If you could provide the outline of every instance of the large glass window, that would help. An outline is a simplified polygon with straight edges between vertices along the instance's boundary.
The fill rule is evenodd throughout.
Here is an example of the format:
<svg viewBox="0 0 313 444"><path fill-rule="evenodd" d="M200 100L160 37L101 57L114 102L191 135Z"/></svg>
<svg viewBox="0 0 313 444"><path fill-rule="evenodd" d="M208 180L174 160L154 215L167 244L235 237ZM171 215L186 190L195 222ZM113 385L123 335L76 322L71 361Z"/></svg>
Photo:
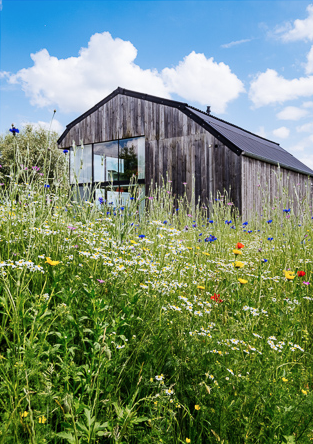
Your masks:
<svg viewBox="0 0 313 444"><path fill-rule="evenodd" d="M129 183L131 178L144 179L145 177L145 138L142 137L125 139L101 143L94 145L94 182L120 182Z"/></svg>
<svg viewBox="0 0 313 444"><path fill-rule="evenodd" d="M74 148L70 148L70 183L72 184L76 183L76 180L78 184L87 183L92 183L92 145L86 145L84 146L78 146Z"/></svg>

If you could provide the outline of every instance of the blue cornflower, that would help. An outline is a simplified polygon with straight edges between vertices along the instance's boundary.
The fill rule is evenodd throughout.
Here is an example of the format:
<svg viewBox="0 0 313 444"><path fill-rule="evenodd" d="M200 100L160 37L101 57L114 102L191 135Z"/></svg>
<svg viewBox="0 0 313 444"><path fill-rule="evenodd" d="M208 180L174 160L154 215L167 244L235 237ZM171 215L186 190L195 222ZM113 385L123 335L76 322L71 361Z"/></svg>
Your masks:
<svg viewBox="0 0 313 444"><path fill-rule="evenodd" d="M269 225L272 221L273 220L268 220L267 222Z"/></svg>
<svg viewBox="0 0 313 444"><path fill-rule="evenodd" d="M233 225L232 227L231 225L231 229L235 229L237 228Z"/></svg>
<svg viewBox="0 0 313 444"><path fill-rule="evenodd" d="M245 226L248 225L248 222L245 222L241 225Z"/></svg>
<svg viewBox="0 0 313 444"><path fill-rule="evenodd" d="M142 235L137 236L142 239L143 238L145 238L145 235L141 234Z"/></svg>
<svg viewBox="0 0 313 444"><path fill-rule="evenodd" d="M208 236L205 240L205 242L212 242L218 239L213 235L210 234L209 237Z"/></svg>
<svg viewBox="0 0 313 444"><path fill-rule="evenodd" d="M200 233L199 236L202 236L202 233Z"/></svg>
<svg viewBox="0 0 313 444"><path fill-rule="evenodd" d="M269 237L268 240L271 241L273 240L273 237Z"/></svg>
<svg viewBox="0 0 313 444"><path fill-rule="evenodd" d="M212 224L215 222L213 220L209 220L209 223ZM313 218L312 217L312 219L313 219Z"/></svg>
<svg viewBox="0 0 313 444"><path fill-rule="evenodd" d="M105 214L110 215L110 211L106 211L108 212Z"/></svg>
<svg viewBox="0 0 313 444"><path fill-rule="evenodd" d="M252 230L248 230L248 233L252 233Z"/></svg>
<svg viewBox="0 0 313 444"><path fill-rule="evenodd" d="M103 197L99 197L99 199L98 199L100 204L102 205L104 202L104 201Z"/></svg>
<svg viewBox="0 0 313 444"><path fill-rule="evenodd" d="M134 200L134 197L130 197L130 200Z"/></svg>
<svg viewBox="0 0 313 444"><path fill-rule="evenodd" d="M50 188L50 185L49 184L45 184L44 187L46 188Z"/></svg>
<svg viewBox="0 0 313 444"><path fill-rule="evenodd" d="M193 224L192 227L195 228L198 226L195 224Z"/></svg>
<svg viewBox="0 0 313 444"><path fill-rule="evenodd" d="M124 207L119 208L121 209L122 212L124 209Z"/></svg>
<svg viewBox="0 0 313 444"><path fill-rule="evenodd" d="M292 210L290 208L288 209L283 209L283 212L288 213Z"/></svg>
<svg viewBox="0 0 313 444"><path fill-rule="evenodd" d="M163 224L166 224L169 223L165 220L164 222L163 220Z"/></svg>
<svg viewBox="0 0 313 444"><path fill-rule="evenodd" d="M232 223L232 221L231 220L227 220L226 219L225 224L229 224L228 225Z"/></svg>
<svg viewBox="0 0 313 444"><path fill-rule="evenodd" d="M263 262L265 263L269 261L268 260L263 258L262 261Z"/></svg>
<svg viewBox="0 0 313 444"><path fill-rule="evenodd" d="M65 149L63 151L64 154L67 154L69 151Z"/></svg>
<svg viewBox="0 0 313 444"><path fill-rule="evenodd" d="M17 128L16 129L12 123L12 128L9 129L10 133L11 131L15 137L16 132L17 133L19 133L19 130Z"/></svg>

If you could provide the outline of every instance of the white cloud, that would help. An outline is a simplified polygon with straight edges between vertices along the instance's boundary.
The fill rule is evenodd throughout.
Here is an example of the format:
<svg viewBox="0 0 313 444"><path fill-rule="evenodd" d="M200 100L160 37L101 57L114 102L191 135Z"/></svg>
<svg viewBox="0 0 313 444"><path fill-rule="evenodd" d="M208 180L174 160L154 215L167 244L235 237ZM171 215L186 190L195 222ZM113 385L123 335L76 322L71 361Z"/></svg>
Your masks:
<svg viewBox="0 0 313 444"><path fill-rule="evenodd" d="M81 48L78 57L70 57L66 59L60 59L50 55L46 49L30 55L35 64L31 68L22 69L10 78L10 83L20 83L26 94L30 99L31 104L41 107L56 105L62 112L78 112L85 111L114 90L118 86L124 86L128 88L161 95L166 98L170 96L158 73L149 69L143 70L133 62L137 55L137 51L131 42L122 40L118 38L113 39L107 31L101 34L97 33L92 36L86 48Z"/></svg>
<svg viewBox="0 0 313 444"><path fill-rule="evenodd" d="M305 70L306 74L313 74L313 45L307 55L307 62L305 66Z"/></svg>
<svg viewBox="0 0 313 444"><path fill-rule="evenodd" d="M273 131L274 136L279 137L277 138L285 139L289 137L290 131L288 128L283 126L283 127L278 128L274 130Z"/></svg>
<svg viewBox="0 0 313 444"><path fill-rule="evenodd" d="M282 103L288 100L298 99L300 97L308 97L313 95L313 76L297 78L289 80L280 75L274 69L268 69L263 73L259 73L250 85L249 97L255 106L258 107L276 103Z"/></svg>
<svg viewBox="0 0 313 444"><path fill-rule="evenodd" d="M305 108L313 108L313 101L306 101L308 102L303 102L302 107Z"/></svg>
<svg viewBox="0 0 313 444"><path fill-rule="evenodd" d="M223 112L229 101L235 99L244 89L242 82L231 71L227 64L214 62L212 58L207 59L204 55L193 52L187 56L174 68L166 68L161 72L149 69L143 69L134 62L137 55L137 50L132 43L118 38L113 39L109 32L92 34L87 48L81 48L78 56L61 59L50 55L45 48L30 56L35 64L29 68L25 68L9 76L9 82L21 85L23 90L30 99L31 104L41 107L52 106L57 107L64 112L80 112L85 111L110 93L119 86L163 97L170 98L170 93L175 93L186 99L205 105L211 105L216 112Z"/></svg>
<svg viewBox="0 0 313 444"><path fill-rule="evenodd" d="M300 40L313 40L313 4L307 6L308 17L303 20L298 19L294 21L293 26L288 26L279 30L278 29L278 33L282 32L281 39L285 42L295 41Z"/></svg>
<svg viewBox="0 0 313 444"><path fill-rule="evenodd" d="M313 154L308 154L306 155L305 155L298 159L301 161L301 162L313 170Z"/></svg>
<svg viewBox="0 0 313 444"><path fill-rule="evenodd" d="M233 41L232 42L225 44L221 45L222 48L230 48L234 46L235 46L248 42L249 42L253 39L241 39L243 40Z"/></svg>
<svg viewBox="0 0 313 444"><path fill-rule="evenodd" d="M193 51L181 62L174 68L165 68L162 72L162 77L170 92L175 93L184 98L191 101L195 101L203 105L210 105L213 111L219 113L224 112L229 101L236 99L244 89L243 83L231 71L227 64L214 62L213 58L207 59L204 54L198 54Z"/></svg>
<svg viewBox="0 0 313 444"><path fill-rule="evenodd" d="M257 132L256 130L256 134L261 137L266 138L267 138L267 134L266 133L265 128L264 126L260 126L258 130Z"/></svg>
<svg viewBox="0 0 313 444"><path fill-rule="evenodd" d="M3 7L2 0L0 0L0 10L1 12Z"/></svg>
<svg viewBox="0 0 313 444"><path fill-rule="evenodd" d="M48 130L50 129L50 125L51 123L51 131L54 131L60 134L64 131L64 127L58 120L54 119L53 118L52 125L51 122L37 121L39 122L23 122L22 125L24 127L27 125L31 125L35 128L42 128L46 130Z"/></svg>
<svg viewBox="0 0 313 444"><path fill-rule="evenodd" d="M281 120L291 120L295 121L299 120L304 117L308 114L308 110L302 109L298 107L293 106L289 106L287 107L286 107L281 111L277 114L277 118Z"/></svg>
<svg viewBox="0 0 313 444"><path fill-rule="evenodd" d="M313 123L307 123L300 126L297 126L296 128L297 132L304 132L313 133Z"/></svg>
<svg viewBox="0 0 313 444"><path fill-rule="evenodd" d="M298 153L299 151L301 152L309 148L311 152L311 150L313 146L313 134L309 135L311 136L306 137L298 142L296 145L292 146L289 147L289 151L293 153Z"/></svg>

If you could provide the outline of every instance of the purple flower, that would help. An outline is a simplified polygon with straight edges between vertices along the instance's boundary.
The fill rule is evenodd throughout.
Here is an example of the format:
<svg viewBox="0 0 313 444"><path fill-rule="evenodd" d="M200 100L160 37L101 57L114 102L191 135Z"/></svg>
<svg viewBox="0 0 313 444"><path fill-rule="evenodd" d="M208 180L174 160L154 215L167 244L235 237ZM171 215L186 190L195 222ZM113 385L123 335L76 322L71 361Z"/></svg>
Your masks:
<svg viewBox="0 0 313 444"><path fill-rule="evenodd" d="M96 280L101 284L105 282L104 280L98 279Z"/></svg>
<svg viewBox="0 0 313 444"><path fill-rule="evenodd" d="M304 281L303 284L305 285L309 285L311 283L309 282Z"/></svg>

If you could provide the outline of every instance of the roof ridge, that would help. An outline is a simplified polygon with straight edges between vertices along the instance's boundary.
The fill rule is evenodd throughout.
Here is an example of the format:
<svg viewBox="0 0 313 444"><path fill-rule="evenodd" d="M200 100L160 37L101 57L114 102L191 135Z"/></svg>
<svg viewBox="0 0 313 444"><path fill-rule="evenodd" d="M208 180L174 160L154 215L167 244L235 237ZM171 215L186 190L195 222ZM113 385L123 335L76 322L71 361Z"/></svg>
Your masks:
<svg viewBox="0 0 313 444"><path fill-rule="evenodd" d="M206 112L195 107L190 105L187 105L188 107L204 114L217 120L227 124L231 126L241 130L245 132L246 133L250 134L263 140L273 143L281 148L279 143L278 143L274 141L258 135L247 130L232 123L217 117L211 114L209 114Z"/></svg>

